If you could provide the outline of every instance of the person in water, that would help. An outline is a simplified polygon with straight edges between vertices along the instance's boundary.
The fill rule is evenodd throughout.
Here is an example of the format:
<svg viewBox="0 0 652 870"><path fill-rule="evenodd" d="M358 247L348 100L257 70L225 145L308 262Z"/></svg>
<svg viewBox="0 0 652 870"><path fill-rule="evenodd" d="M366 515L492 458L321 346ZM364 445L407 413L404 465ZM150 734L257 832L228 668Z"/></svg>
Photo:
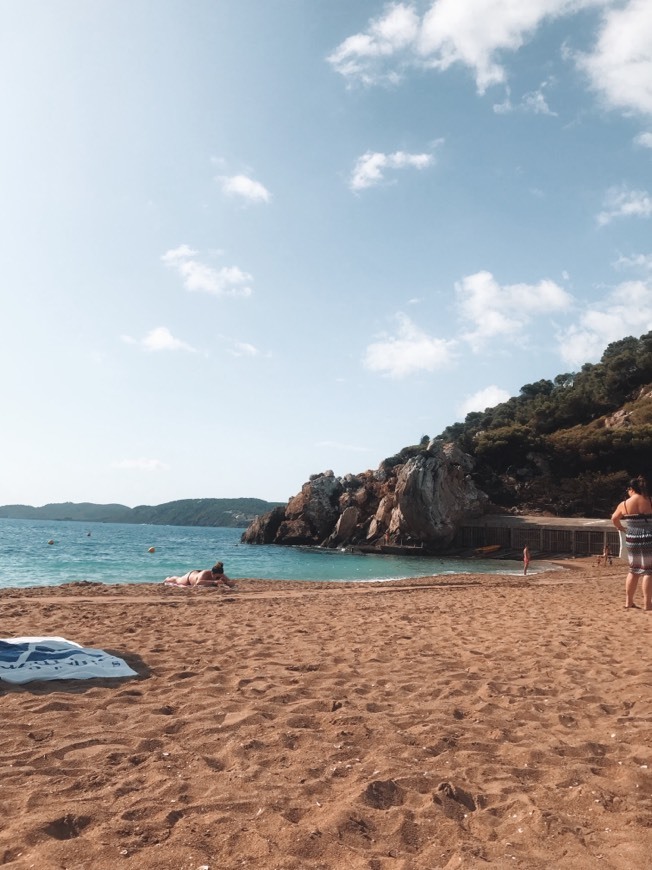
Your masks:
<svg viewBox="0 0 652 870"><path fill-rule="evenodd" d="M211 569L199 570L200 569L192 570L181 576L172 576L165 578L164 584L185 587L225 587L231 589L235 588L234 581L227 577L224 572L224 567L222 562L217 562Z"/></svg>
<svg viewBox="0 0 652 870"><path fill-rule="evenodd" d="M626 598L625 609L639 609L634 600L639 578L642 577L643 607L645 611L652 611L652 505L646 480L640 476L630 481L626 499L618 505L612 516L612 522L619 532L624 532L629 569L625 584Z"/></svg>

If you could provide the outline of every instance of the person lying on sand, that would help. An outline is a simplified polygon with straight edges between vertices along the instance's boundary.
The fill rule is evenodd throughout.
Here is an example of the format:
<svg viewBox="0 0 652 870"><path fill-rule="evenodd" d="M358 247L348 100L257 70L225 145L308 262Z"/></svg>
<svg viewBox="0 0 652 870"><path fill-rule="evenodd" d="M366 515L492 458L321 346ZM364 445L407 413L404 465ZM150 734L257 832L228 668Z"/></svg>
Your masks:
<svg viewBox="0 0 652 870"><path fill-rule="evenodd" d="M165 578L164 584L185 587L207 586L218 587L225 587L231 589L235 589L235 583L224 574L223 562L218 562L209 570L191 570L179 577L173 576Z"/></svg>

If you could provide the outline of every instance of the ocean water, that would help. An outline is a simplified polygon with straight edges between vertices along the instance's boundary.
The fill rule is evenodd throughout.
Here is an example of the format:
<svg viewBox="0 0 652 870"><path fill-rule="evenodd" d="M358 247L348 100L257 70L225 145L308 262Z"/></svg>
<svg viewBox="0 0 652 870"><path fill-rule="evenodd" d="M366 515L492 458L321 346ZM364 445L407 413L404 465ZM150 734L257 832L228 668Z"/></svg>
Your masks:
<svg viewBox="0 0 652 870"><path fill-rule="evenodd" d="M448 559L437 557L404 557L385 555L361 555L338 551L276 546L255 546L240 543L241 529L188 527L0 519L0 587L47 586L82 580L109 584L162 582L166 576L183 574L190 569L209 567L219 560L224 562L226 574L233 578L255 578L320 581L365 581L460 573L520 574L522 570L518 562L481 559ZM532 573L543 566L534 564ZM147 552L153 546L155 553Z"/></svg>

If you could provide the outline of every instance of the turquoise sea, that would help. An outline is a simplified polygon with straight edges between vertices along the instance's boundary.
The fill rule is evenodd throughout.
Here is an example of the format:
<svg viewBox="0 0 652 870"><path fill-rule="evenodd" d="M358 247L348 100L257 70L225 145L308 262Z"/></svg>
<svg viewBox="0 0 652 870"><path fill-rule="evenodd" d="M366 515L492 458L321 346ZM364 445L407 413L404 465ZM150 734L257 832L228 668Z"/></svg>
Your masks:
<svg viewBox="0 0 652 870"><path fill-rule="evenodd" d="M436 557L404 557L384 555L360 555L337 551L275 546L254 546L240 543L242 529L41 521L0 519L0 587L47 586L82 580L109 584L161 582L168 575L179 575L190 569L209 567L218 560L224 561L226 574L234 578L258 578L319 581L370 581L458 573L480 573L521 574L519 562L476 559L448 559ZM153 546L155 553L147 552Z"/></svg>

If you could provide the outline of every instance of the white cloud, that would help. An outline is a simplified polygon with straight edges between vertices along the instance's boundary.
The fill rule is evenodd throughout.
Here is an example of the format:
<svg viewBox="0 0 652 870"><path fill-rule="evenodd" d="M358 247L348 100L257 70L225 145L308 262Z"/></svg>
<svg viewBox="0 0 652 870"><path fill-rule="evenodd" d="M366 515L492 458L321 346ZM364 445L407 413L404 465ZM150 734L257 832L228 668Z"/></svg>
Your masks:
<svg viewBox="0 0 652 870"><path fill-rule="evenodd" d="M634 143L642 147L651 148L652 150L652 132L643 132L634 137Z"/></svg>
<svg viewBox="0 0 652 870"><path fill-rule="evenodd" d="M541 114L556 117L557 113L551 110L546 100L544 93L544 84L539 89L525 94L522 103L524 111L536 114Z"/></svg>
<svg viewBox="0 0 652 870"><path fill-rule="evenodd" d="M593 88L602 95L607 106L645 114L652 114L652 4L647 0L629 0L605 11L597 42L592 52L578 57L577 64L588 76Z"/></svg>
<svg viewBox="0 0 652 870"><path fill-rule="evenodd" d="M647 191L633 190L624 185L612 187L607 191L603 205L603 210L597 215L597 221L600 226L606 225L616 218L625 217L641 217L646 218L652 215L652 197Z"/></svg>
<svg viewBox="0 0 652 870"><path fill-rule="evenodd" d="M230 196L240 197L250 202L263 202L267 203L271 201L271 193L259 182L243 174L239 174L234 176L218 176L216 180L220 183L224 193Z"/></svg>
<svg viewBox="0 0 652 870"><path fill-rule="evenodd" d="M511 93L509 89L510 88L506 88L505 97L501 103L497 103L493 104L493 109L494 113L499 114L508 114L515 110L515 107L511 100Z"/></svg>
<svg viewBox="0 0 652 870"><path fill-rule="evenodd" d="M360 453L364 453L369 452L369 448L349 444L335 441L326 441L317 442L315 446L321 448L333 449L347 452Z"/></svg>
<svg viewBox="0 0 652 870"><path fill-rule="evenodd" d="M254 345L244 342L234 342L228 352L232 355L238 357L246 356L249 357L254 357L259 355L259 350Z"/></svg>
<svg viewBox="0 0 652 870"><path fill-rule="evenodd" d="M448 367L454 360L456 341L435 338L428 335L420 329L404 314L398 314L397 318L398 324L397 336L387 336L367 347L363 363L368 370L398 378L420 371L432 371Z"/></svg>
<svg viewBox="0 0 652 870"><path fill-rule="evenodd" d="M158 459L148 458L139 458L137 459L127 459L117 460L111 463L111 467L115 469L143 471L148 472L157 472L166 470L170 467Z"/></svg>
<svg viewBox="0 0 652 870"><path fill-rule="evenodd" d="M482 271L466 277L455 285L460 313L471 328L463 332L462 337L469 342L474 351L479 351L487 340L500 336L517 337L536 314L544 314L568 309L572 303L572 296L553 281L545 279L535 284L518 284L501 286L490 272Z"/></svg>
<svg viewBox="0 0 652 870"><path fill-rule="evenodd" d="M139 340L127 335L121 337L125 343L137 346L148 352L169 351L177 351L181 350L193 353L198 352L195 348L173 336L167 327L157 327L146 334L143 338ZM244 357L253 358L260 356L260 349L249 343L235 340L220 334L219 341L222 353L238 358Z"/></svg>
<svg viewBox="0 0 652 870"><path fill-rule="evenodd" d="M164 263L169 266L176 266L190 258L194 257L199 253L186 244L182 244L177 248L167 251L161 258Z"/></svg>
<svg viewBox="0 0 652 870"><path fill-rule="evenodd" d="M365 84L373 84L384 81L398 81L406 67L415 66L444 70L455 64L463 64L473 71L479 93L484 93L489 86L506 82L506 73L500 59L503 53L517 51L532 36L543 21L571 14L589 6L601 6L610 0L488 0L433 0L421 20L413 3L402 2L389 4L380 18L370 20L367 30L345 39L328 58L335 70L349 80L358 80Z"/></svg>
<svg viewBox="0 0 652 870"><path fill-rule="evenodd" d="M502 389L495 385L491 385L478 391L467 398L459 407L459 413L464 417L469 413L475 411L481 411L506 401L510 398L510 394L506 390Z"/></svg>
<svg viewBox="0 0 652 870"><path fill-rule="evenodd" d="M640 335L652 330L652 282L634 281L621 283L604 300L589 307L582 313L578 324L574 325L558 334L558 340L561 357L569 364L578 366L588 361L595 361L600 358L606 345L630 335Z"/></svg>
<svg viewBox="0 0 652 870"><path fill-rule="evenodd" d="M358 158L351 176L350 185L352 190L361 190L381 183L384 179L384 173L388 170L395 170L407 168L424 169L434 163L434 158L432 154L423 153L419 154L412 154L400 151L389 154L368 151Z"/></svg>
<svg viewBox="0 0 652 870"><path fill-rule="evenodd" d="M507 114L513 112L520 112L534 114L541 114L553 117L557 117L557 113L551 110L546 99L544 92L551 82L549 80L543 82L538 89L524 94L520 103L512 103L511 90L508 86L505 86L505 97L503 102L494 104L493 109L494 113L499 114Z"/></svg>
<svg viewBox="0 0 652 870"><path fill-rule="evenodd" d="M386 7L385 14L381 17L370 21L368 29L365 33L356 34L344 40L327 59L338 73L349 79L356 79L365 84L373 84L383 81L396 82L401 75L396 71L382 72L382 59L395 58L413 48L419 31L419 18L411 4L401 3L393 3Z"/></svg>
<svg viewBox="0 0 652 870"><path fill-rule="evenodd" d="M125 343L138 345L148 352L166 351L173 351L182 350L190 352L195 352L194 348L179 339L175 338L167 327L162 326L152 329L142 340L137 340L129 336L122 336L122 339Z"/></svg>
<svg viewBox="0 0 652 870"><path fill-rule="evenodd" d="M168 251L161 258L165 265L176 270L182 278L185 289L191 292L204 292L218 296L247 297L253 293L250 284L253 280L251 275L243 271L236 266L224 267L216 269L196 259L198 252L185 245Z"/></svg>
<svg viewBox="0 0 652 870"><path fill-rule="evenodd" d="M617 269L630 269L640 270L643 272L652 272L652 254L636 254L631 256L620 256L612 265Z"/></svg>
<svg viewBox="0 0 652 870"><path fill-rule="evenodd" d="M506 80L506 71L498 59L503 52L519 50L545 19L558 17L590 3L570 0L471 0L464 3L459 0L436 0L424 16L417 49L427 66L444 71L457 62L473 69L478 92L483 94L489 86L502 83Z"/></svg>
<svg viewBox="0 0 652 870"><path fill-rule="evenodd" d="M587 76L590 86L602 96L607 108L652 115L652 3L647 0L497 0L433 0L421 18L416 3L406 2L389 3L380 17L371 20L365 30L345 39L328 58L334 69L349 81L358 81L368 85L384 82L398 82L409 67L437 69L442 72L459 63L472 71L478 92L482 95L490 86L507 83L505 56L517 51L531 39L544 22L574 15L587 8L601 9L601 19L595 43L587 52L574 55L577 67ZM552 115L542 90L538 90L525 95L521 109ZM494 104L494 112L505 113L514 109L508 92L505 102ZM651 147L644 138L642 144Z"/></svg>

